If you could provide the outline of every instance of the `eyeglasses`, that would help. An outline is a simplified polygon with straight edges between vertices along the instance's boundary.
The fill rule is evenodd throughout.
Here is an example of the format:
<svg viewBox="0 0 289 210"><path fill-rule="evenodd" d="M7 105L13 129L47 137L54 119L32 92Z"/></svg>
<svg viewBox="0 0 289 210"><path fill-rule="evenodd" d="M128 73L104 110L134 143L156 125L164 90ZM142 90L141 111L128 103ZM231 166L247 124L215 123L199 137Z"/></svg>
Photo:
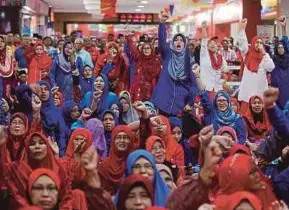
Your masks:
<svg viewBox="0 0 289 210"><path fill-rule="evenodd" d="M151 170L153 168L151 164L147 163L143 165L139 164L135 164L133 167L133 169L138 170L140 171L143 167L145 170Z"/></svg>
<svg viewBox="0 0 289 210"><path fill-rule="evenodd" d="M44 186L34 186L32 187L32 191L34 191L38 193L42 193L46 191L48 194L52 194L58 191L56 186L55 185L51 185L46 187Z"/></svg>
<svg viewBox="0 0 289 210"><path fill-rule="evenodd" d="M130 138L130 137L126 135L122 136L121 135L117 135L115 139L119 141L122 140L129 140Z"/></svg>

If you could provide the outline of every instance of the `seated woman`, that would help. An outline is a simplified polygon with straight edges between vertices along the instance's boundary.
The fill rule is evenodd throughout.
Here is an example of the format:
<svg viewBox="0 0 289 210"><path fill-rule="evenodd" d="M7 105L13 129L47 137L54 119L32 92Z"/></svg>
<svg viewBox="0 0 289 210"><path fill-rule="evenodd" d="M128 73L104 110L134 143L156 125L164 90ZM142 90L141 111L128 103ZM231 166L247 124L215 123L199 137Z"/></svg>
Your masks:
<svg viewBox="0 0 289 210"><path fill-rule="evenodd" d="M154 205L154 192L152 182L148 179L147 178L140 175L132 175L128 177L127 177L120 186L119 191L119 195L118 193L119 198L116 204L116 206L117 210L121 210L142 209L146 209Z"/></svg>
<svg viewBox="0 0 289 210"><path fill-rule="evenodd" d="M243 209L262 210L262 208L263 210L261 201L253 194L245 191L239 191L241 192L237 192L230 195L222 196L218 196L215 201L214 203L216 207L216 209L221 210L234 210Z"/></svg>
<svg viewBox="0 0 289 210"><path fill-rule="evenodd" d="M239 140L239 144L244 144L246 140L246 128L243 119L240 115L235 113L232 109L232 104L229 96L226 92L222 91L217 92L212 103L208 93L205 89L205 87L200 76L200 69L196 65L193 69L193 71L197 80L198 90L199 88L199 94L204 111L203 122L207 125L213 125L214 131L217 132L219 128L225 126L229 126L233 128L236 132Z"/></svg>
<svg viewBox="0 0 289 210"><path fill-rule="evenodd" d="M29 133L29 124L28 119L24 114L20 113L16 113L11 116L8 130L8 134L7 138L8 138L6 146L7 148L7 153L9 153L8 157L9 157L11 161L13 161L20 160L21 154L23 150L25 147L25 139Z"/></svg>
<svg viewBox="0 0 289 210"><path fill-rule="evenodd" d="M183 124L181 119L176 117L171 117L169 118L170 122L171 130L172 135L178 143L179 144L181 145L184 151L185 157L185 166L195 166L197 163L197 154L192 152L194 151L190 147L187 138L184 136L183 131Z"/></svg>
<svg viewBox="0 0 289 210"><path fill-rule="evenodd" d="M96 78L94 82L94 90L90 92L86 93L84 99L82 103L83 106L92 110L92 115L90 116L100 118L104 110L108 109L108 99L110 96L118 97L114 94L115 93L109 92L109 87L108 80L106 76L102 74L101 74L96 77Z"/></svg>
<svg viewBox="0 0 289 210"><path fill-rule="evenodd" d="M236 144L238 144L238 138L235 130L232 128L228 126L225 126L221 128L217 131L216 135L225 136L229 138L230 138L231 141L234 142L234 146Z"/></svg>
<svg viewBox="0 0 289 210"><path fill-rule="evenodd" d="M86 175L85 171L81 166L81 162L80 164L82 154L92 145L92 135L87 129L81 128L77 128L79 129L74 130L71 135L68 143L65 157L61 159L60 160L62 164L65 168L69 175L70 180L72 185L73 190L74 189L82 187L81 185Z"/></svg>
<svg viewBox="0 0 289 210"><path fill-rule="evenodd" d="M200 174L193 176L192 179L175 190L168 200L168 207L171 209L176 209L183 210L191 208L196 209L203 203L209 203L215 196L211 193L213 189L218 189L216 196L217 195L230 195L239 191L247 191L252 193L260 199L265 210L269 208L269 207L276 199L272 189L261 175L251 156L246 154L236 154L228 157L219 165L220 161L223 156L221 146L220 147L221 142L228 138L217 136L213 136L213 131L208 131L212 128L207 127L206 132L202 131L200 138L202 146L204 149L204 163L202 166ZM217 185L218 187L215 186L213 181L216 177L218 180ZM218 168L218 174L215 173L216 165Z"/></svg>
<svg viewBox="0 0 289 210"><path fill-rule="evenodd" d="M112 110L105 110L102 115L101 119L104 127L104 132L106 143L106 154L109 154L111 146L112 138L112 133L115 127L119 125L118 119L115 114Z"/></svg>
<svg viewBox="0 0 289 210"><path fill-rule="evenodd" d="M122 107L121 116L120 116L123 122L127 124L138 121L139 119L139 117L135 109L132 104L130 93L127 91L122 91L119 95L119 101Z"/></svg>
<svg viewBox="0 0 289 210"><path fill-rule="evenodd" d="M71 195L64 189L68 186L63 185L62 181L58 174L51 170L44 168L40 168L35 170L29 175L28 179L25 184L27 191L26 193L27 197L23 198L18 196L17 198L22 205L23 206L33 205L39 207L44 210L59 209L77 209L81 210L94 209L103 209L107 210L114 209L114 207L110 199L105 197L103 191L100 186L101 184L98 177L97 172L97 159L94 158L97 157L96 152L92 150L88 150L82 157L82 168L86 171L87 175L85 181L86 187L84 191L74 190ZM24 189L18 188L17 194Z"/></svg>
<svg viewBox="0 0 289 210"><path fill-rule="evenodd" d="M271 124L269 120L266 112L264 108L264 104L262 98L259 96L252 96L249 101L249 108L245 114L243 116L248 133L248 139L247 143L251 150L256 151L261 143L261 142L266 140L270 133L272 128Z"/></svg>
<svg viewBox="0 0 289 210"><path fill-rule="evenodd" d="M69 138L71 133L71 127L73 123L77 121L81 114L81 110L78 104L77 104L72 101L67 101L63 104L62 109L62 115L64 119L65 123L65 135L66 133L65 139L68 141Z"/></svg>
<svg viewBox="0 0 289 210"><path fill-rule="evenodd" d="M74 84L79 85L80 89L80 100L83 100L84 97L87 92L89 92L93 91L93 85L95 80L95 76L94 76L92 68L88 65L86 65L83 67L83 71L80 72L83 74L79 75L73 76L73 80Z"/></svg>
<svg viewBox="0 0 289 210"><path fill-rule="evenodd" d="M11 204L16 210L18 206L20 208L23 204L21 200L26 198L27 192L21 190L26 189L26 182L28 177L33 170L40 168L44 168L52 170L58 175L61 180L61 189L71 193L71 187L66 171L62 165L55 156L55 154L52 150L52 146L57 147L56 143L52 143L41 133L34 132L27 137L25 141L25 148L23 151L20 161L9 162L9 160L5 159L7 153L5 149L5 145L6 139L3 133L1 134L2 138L0 144L1 155L0 160L0 172L1 177L5 177L6 183L10 192L14 195Z"/></svg>
<svg viewBox="0 0 289 210"><path fill-rule="evenodd" d="M109 156L102 161L98 168L99 175L100 177L103 188L112 195L116 193L118 188L122 181L125 171L125 166L128 155L134 150L133 143L133 135L130 130L127 126L122 125L114 128L112 133L111 140L111 148L109 154Z"/></svg>
<svg viewBox="0 0 289 210"><path fill-rule="evenodd" d="M132 153L129 156L127 160L126 167L126 171L125 176L127 177L131 175L140 175L145 177L152 181L153 185L154 193L154 203L156 206L160 206L165 207L166 205L166 199L170 192L170 191L164 180L162 178L156 167L156 163L154 159L151 154L144 150L137 150ZM119 198L118 194L115 198L115 203L118 203Z"/></svg>
<svg viewBox="0 0 289 210"><path fill-rule="evenodd" d="M163 164L156 164L156 166L161 176L165 181L170 190L172 190L176 189L176 184L175 184L173 175L171 169L167 166Z"/></svg>
<svg viewBox="0 0 289 210"><path fill-rule="evenodd" d="M166 159L167 149L165 144L160 137L156 136L152 136L148 138L146 142L146 150L151 153L152 156L154 157L157 164L162 164L170 167L173 173L173 179L176 183L177 182L179 175L182 174L183 170L183 168L179 168L168 160Z"/></svg>

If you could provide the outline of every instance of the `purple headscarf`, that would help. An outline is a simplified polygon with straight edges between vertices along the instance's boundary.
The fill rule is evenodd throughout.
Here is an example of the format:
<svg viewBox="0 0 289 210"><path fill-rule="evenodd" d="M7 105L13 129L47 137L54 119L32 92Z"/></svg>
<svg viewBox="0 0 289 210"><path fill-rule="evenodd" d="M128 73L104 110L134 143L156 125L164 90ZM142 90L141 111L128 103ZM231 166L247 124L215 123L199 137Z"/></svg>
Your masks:
<svg viewBox="0 0 289 210"><path fill-rule="evenodd" d="M106 142L104 132L104 127L102 122L96 118L90 118L85 124L85 128L89 130L92 134L92 145L96 148L97 152L101 158L101 159L105 159L103 158L107 157L106 148Z"/></svg>

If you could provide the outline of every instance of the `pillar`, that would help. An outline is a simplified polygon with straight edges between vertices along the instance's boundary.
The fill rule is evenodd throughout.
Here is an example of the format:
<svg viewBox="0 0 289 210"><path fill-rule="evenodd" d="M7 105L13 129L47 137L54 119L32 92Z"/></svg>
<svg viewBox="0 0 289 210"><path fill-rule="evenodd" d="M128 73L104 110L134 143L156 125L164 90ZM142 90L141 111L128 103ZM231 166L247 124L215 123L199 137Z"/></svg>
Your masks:
<svg viewBox="0 0 289 210"><path fill-rule="evenodd" d="M246 27L246 32L249 42L250 42L253 37L257 35L257 25L262 25L261 18L261 11L262 7L261 4L261 0L243 0L243 18L247 18L248 20L247 29Z"/></svg>

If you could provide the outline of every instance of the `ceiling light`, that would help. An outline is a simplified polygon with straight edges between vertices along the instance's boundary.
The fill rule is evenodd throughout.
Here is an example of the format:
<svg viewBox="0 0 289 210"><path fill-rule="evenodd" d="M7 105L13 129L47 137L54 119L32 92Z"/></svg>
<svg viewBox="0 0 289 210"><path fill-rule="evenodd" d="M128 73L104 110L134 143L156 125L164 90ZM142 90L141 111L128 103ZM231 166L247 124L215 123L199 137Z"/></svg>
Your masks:
<svg viewBox="0 0 289 210"><path fill-rule="evenodd" d="M143 5L138 5L138 8L143 8L145 6Z"/></svg>
<svg viewBox="0 0 289 210"><path fill-rule="evenodd" d="M141 12L141 9L135 9L136 12Z"/></svg>
<svg viewBox="0 0 289 210"><path fill-rule="evenodd" d="M148 4L148 1L146 0L142 0L141 3L144 4Z"/></svg>

